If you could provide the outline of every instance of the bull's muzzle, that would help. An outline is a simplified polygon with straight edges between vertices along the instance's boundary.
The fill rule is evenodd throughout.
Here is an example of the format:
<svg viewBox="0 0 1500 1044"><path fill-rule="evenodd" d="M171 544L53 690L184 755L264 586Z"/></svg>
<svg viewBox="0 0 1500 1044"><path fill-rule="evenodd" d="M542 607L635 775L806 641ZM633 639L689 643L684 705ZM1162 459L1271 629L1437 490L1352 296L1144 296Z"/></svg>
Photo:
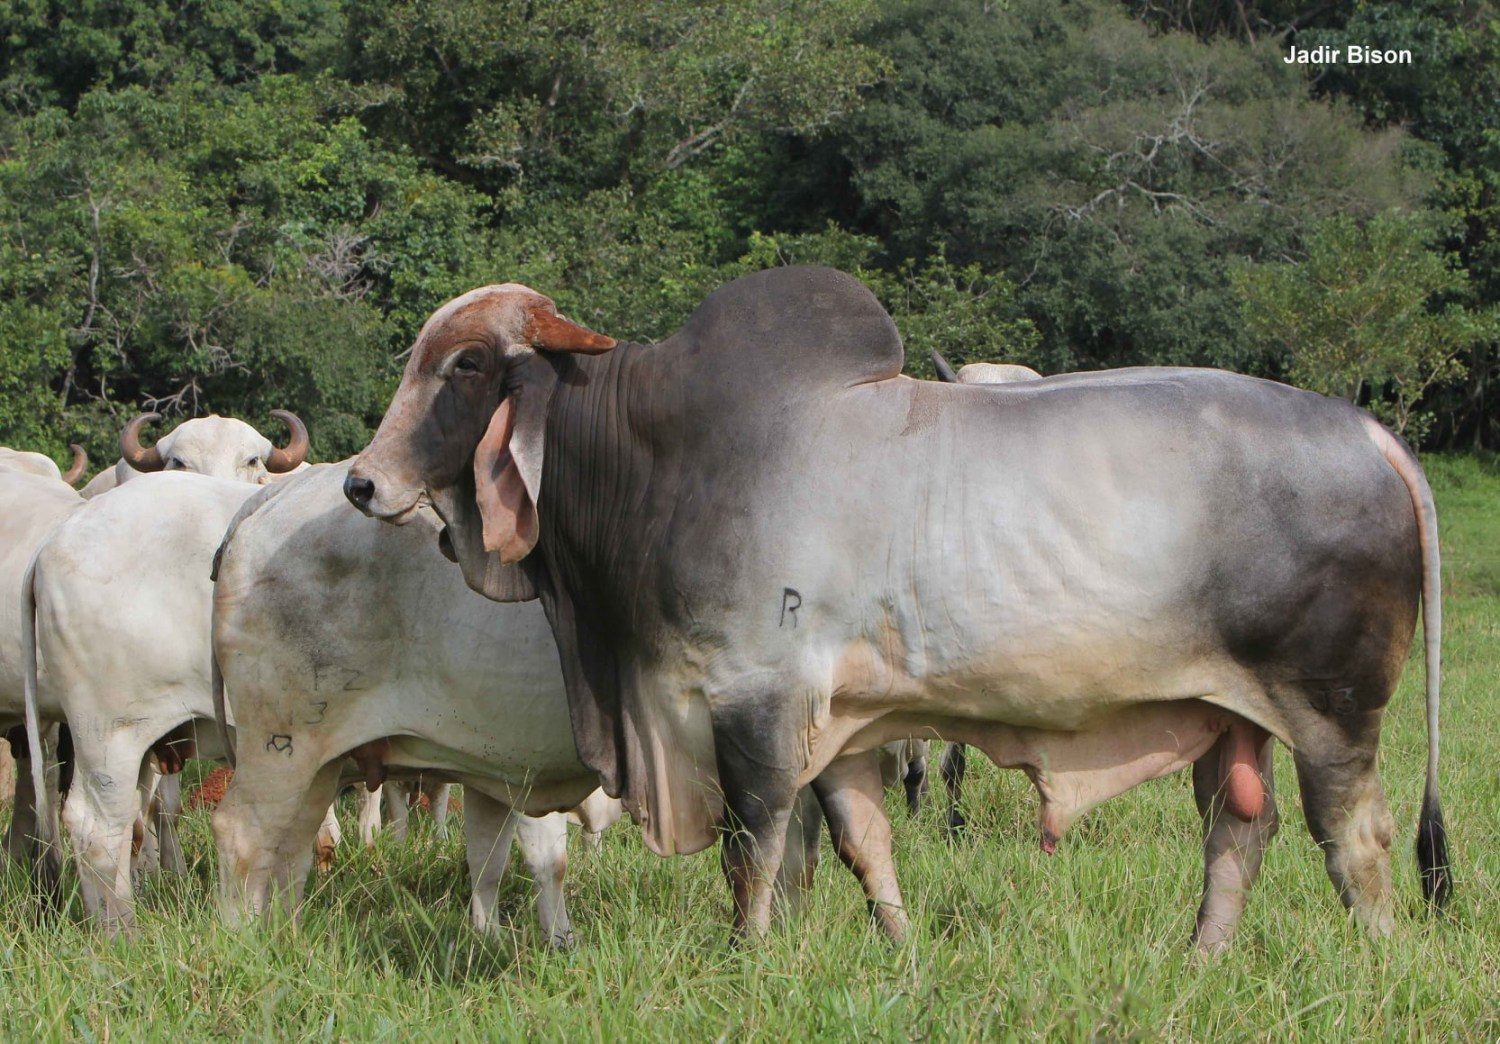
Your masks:
<svg viewBox="0 0 1500 1044"><path fill-rule="evenodd" d="M343 484L343 491L345 496L354 507L366 514L370 514L370 506L376 490L375 482L372 478L355 474L352 470L346 477Z"/></svg>

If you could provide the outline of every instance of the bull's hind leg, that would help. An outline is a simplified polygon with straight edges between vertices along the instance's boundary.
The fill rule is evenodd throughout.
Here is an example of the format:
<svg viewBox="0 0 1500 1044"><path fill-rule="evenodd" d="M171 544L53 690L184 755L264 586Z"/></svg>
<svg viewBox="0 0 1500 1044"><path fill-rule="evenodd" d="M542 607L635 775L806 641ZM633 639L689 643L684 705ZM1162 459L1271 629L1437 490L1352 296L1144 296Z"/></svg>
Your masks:
<svg viewBox="0 0 1500 1044"><path fill-rule="evenodd" d="M290 757L279 751L260 752L245 744L231 783L212 820L219 856L221 914L226 923L236 927L265 915L279 896L296 879L295 895L301 895L296 865L300 864L304 873L314 853L314 840L337 790L342 758L326 766L298 753ZM293 851L299 831L303 837L303 852Z"/></svg>
<svg viewBox="0 0 1500 1044"><path fill-rule="evenodd" d="M439 840L448 839L448 820L450 808L450 801L453 784L445 783L436 783L424 780L420 791L428 798L430 814L434 825L434 833Z"/></svg>
<svg viewBox="0 0 1500 1044"><path fill-rule="evenodd" d="M23 725L11 729L6 738L14 759L15 771L11 820L4 837L4 853L9 860L22 863L30 862L35 855L37 833L36 804L30 758Z"/></svg>
<svg viewBox="0 0 1500 1044"><path fill-rule="evenodd" d="M1339 744L1336 750L1302 747L1295 756L1305 814L1311 834L1324 851L1326 870L1344 904L1371 936L1384 937L1393 930L1390 860L1394 823L1388 810L1378 774L1375 750Z"/></svg>
<svg viewBox="0 0 1500 1044"><path fill-rule="evenodd" d="M928 769L930 741L924 738L912 738L907 741L904 748L907 755L903 783L909 812L913 817L919 813L922 801L928 790Z"/></svg>
<svg viewBox="0 0 1500 1044"><path fill-rule="evenodd" d="M149 769L145 763L148 741L134 732L121 732L101 737L86 732L77 741L75 779L64 810L64 822L72 838L78 863L81 890L85 908L110 935L130 930L133 924L132 856L141 839L136 833L141 807L141 793L150 784Z"/></svg>
<svg viewBox="0 0 1500 1044"><path fill-rule="evenodd" d="M878 751L836 758L813 783L827 819L835 848L843 862L856 875L864 889L872 919L896 942L905 938L909 923L897 881L892 853L892 834L889 820L885 812Z"/></svg>
<svg viewBox="0 0 1500 1044"><path fill-rule="evenodd" d="M471 882L471 921L476 933L496 932L499 927L496 918L499 888L508 869L513 838L521 816L506 805L472 788L466 788L464 825L468 868Z"/></svg>
<svg viewBox="0 0 1500 1044"><path fill-rule="evenodd" d="M283 914L294 916L301 902L308 877L318 853L318 839L329 810L337 795L343 768L340 761L322 767L306 786L277 844L271 880L274 900L279 900Z"/></svg>
<svg viewBox="0 0 1500 1044"><path fill-rule="evenodd" d="M542 931L551 946L565 950L573 945L573 932L566 906L564 887L567 865L567 819L563 813L553 813L538 817L521 816L516 828L520 848L536 889L538 916Z"/></svg>
<svg viewBox="0 0 1500 1044"><path fill-rule="evenodd" d="M1258 769L1265 788L1265 802L1257 815L1247 822L1225 808L1225 753L1229 740L1222 737L1208 752L1193 763L1194 795L1204 827L1204 889L1193 938L1200 951L1213 954L1227 949L1243 913L1249 891L1260 870L1266 846L1278 830L1278 820L1272 779L1274 742L1267 737L1257 751Z"/></svg>
<svg viewBox="0 0 1500 1044"><path fill-rule="evenodd" d="M382 816L381 809L385 788L384 784L372 791L363 786L355 788L359 806L358 823L361 844L367 847L372 847L382 826Z"/></svg>
<svg viewBox="0 0 1500 1044"><path fill-rule="evenodd" d="M178 834L178 824L182 815L181 777L180 772L159 777L151 810L159 851L160 868L163 872L179 875L187 875L187 865Z"/></svg>
<svg viewBox="0 0 1500 1044"><path fill-rule="evenodd" d="M940 764L940 773L944 782L949 806L947 827L950 840L962 832L966 825L966 821L959 807L962 795L963 781L966 773L967 747L964 743L950 742L947 746Z"/></svg>

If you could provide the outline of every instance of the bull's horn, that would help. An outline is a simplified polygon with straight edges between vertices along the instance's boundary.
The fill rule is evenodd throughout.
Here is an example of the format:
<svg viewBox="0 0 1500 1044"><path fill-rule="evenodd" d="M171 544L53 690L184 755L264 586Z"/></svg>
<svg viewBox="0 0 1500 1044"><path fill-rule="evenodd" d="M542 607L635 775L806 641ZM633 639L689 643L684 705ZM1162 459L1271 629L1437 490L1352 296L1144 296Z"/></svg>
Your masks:
<svg viewBox="0 0 1500 1044"><path fill-rule="evenodd" d="M160 419L160 413L148 412L139 415L127 423L120 436L120 446L123 459L135 470L143 472L154 472L164 470L165 461L157 447L144 448L140 442L140 429L147 424Z"/></svg>
<svg viewBox="0 0 1500 1044"><path fill-rule="evenodd" d="M931 361L940 379L945 382L952 383L958 383L958 378L956 373L944 357L937 350L933 350L929 353Z"/></svg>
<svg viewBox="0 0 1500 1044"><path fill-rule="evenodd" d="M73 455L73 462L67 471L62 474L62 479L70 485L75 485L82 477L88 465L88 458L86 452L79 444L73 443L69 447Z"/></svg>
<svg viewBox="0 0 1500 1044"><path fill-rule="evenodd" d="M305 461L309 448L309 438L307 429L303 422L292 412L284 410L271 410L271 416L282 421L290 431L290 436L287 446L274 448L267 458L266 463L267 470L272 473L285 473L294 470Z"/></svg>

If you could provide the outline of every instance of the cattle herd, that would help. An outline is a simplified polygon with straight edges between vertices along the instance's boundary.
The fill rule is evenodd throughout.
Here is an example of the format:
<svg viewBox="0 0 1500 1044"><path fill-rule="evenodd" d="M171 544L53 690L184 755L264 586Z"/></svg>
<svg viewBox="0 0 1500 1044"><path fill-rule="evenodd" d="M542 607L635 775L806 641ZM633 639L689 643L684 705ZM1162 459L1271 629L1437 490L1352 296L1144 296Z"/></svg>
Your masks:
<svg viewBox="0 0 1500 1044"><path fill-rule="evenodd" d="M1439 905L1451 889L1437 783L1440 600L1435 508L1414 454L1367 414L1341 401L1215 370L1144 368L1044 377L1018 366L939 367L938 383L902 377L903 347L888 315L856 279L830 269L789 267L743 277L710 295L680 331L656 345L618 343L559 316L549 299L517 283L485 287L448 302L425 322L376 438L353 460L309 466L303 421L277 410L292 434L283 448L237 419L192 418L145 448L146 413L123 428L120 461L77 491L83 452L65 475L43 455L0 449L0 720L22 767L5 855L34 861L40 888L51 888L70 849L87 912L111 933L131 929L133 884L146 869L180 870L177 776L188 757L227 759L235 774L213 816L222 917L234 924L297 908L309 870L338 842L332 803L351 784L367 795L421 784L444 813L449 784L461 784L473 927L487 931L515 837L534 876L543 937L560 946L573 938L562 889L569 818L591 838L627 811L657 854L691 853L719 841L738 937L764 933L777 903L794 908L809 885L824 823L882 930L899 940L909 927L893 861L884 787L902 778L914 808L925 788L928 741L947 740L941 774L956 800L967 745L1031 778L1047 853L1086 810L1146 780L1189 767L1204 831L1204 888L1194 938L1207 951L1228 946L1276 823L1271 741L1291 749L1309 826L1340 898L1373 935L1391 931L1390 818L1376 769L1380 722L1424 613L1429 760L1416 849L1425 895ZM362 833L378 824L378 798L366 797Z"/></svg>

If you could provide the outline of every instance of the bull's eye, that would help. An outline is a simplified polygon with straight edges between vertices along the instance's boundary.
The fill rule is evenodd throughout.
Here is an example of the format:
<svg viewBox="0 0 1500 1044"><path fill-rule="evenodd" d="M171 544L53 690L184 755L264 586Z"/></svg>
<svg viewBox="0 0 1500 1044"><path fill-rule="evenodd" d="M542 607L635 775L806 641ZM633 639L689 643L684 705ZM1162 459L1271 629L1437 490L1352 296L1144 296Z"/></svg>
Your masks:
<svg viewBox="0 0 1500 1044"><path fill-rule="evenodd" d="M467 376L471 376L480 373L480 368L479 363L473 356L465 355L457 359L454 364L453 370L455 374Z"/></svg>
<svg viewBox="0 0 1500 1044"><path fill-rule="evenodd" d="M246 461L246 466L252 468L256 467L260 462L260 458L253 456Z"/></svg>
<svg viewBox="0 0 1500 1044"><path fill-rule="evenodd" d="M166 467L169 470L180 470L184 468L184 463L180 458L172 457L167 460Z"/></svg>

